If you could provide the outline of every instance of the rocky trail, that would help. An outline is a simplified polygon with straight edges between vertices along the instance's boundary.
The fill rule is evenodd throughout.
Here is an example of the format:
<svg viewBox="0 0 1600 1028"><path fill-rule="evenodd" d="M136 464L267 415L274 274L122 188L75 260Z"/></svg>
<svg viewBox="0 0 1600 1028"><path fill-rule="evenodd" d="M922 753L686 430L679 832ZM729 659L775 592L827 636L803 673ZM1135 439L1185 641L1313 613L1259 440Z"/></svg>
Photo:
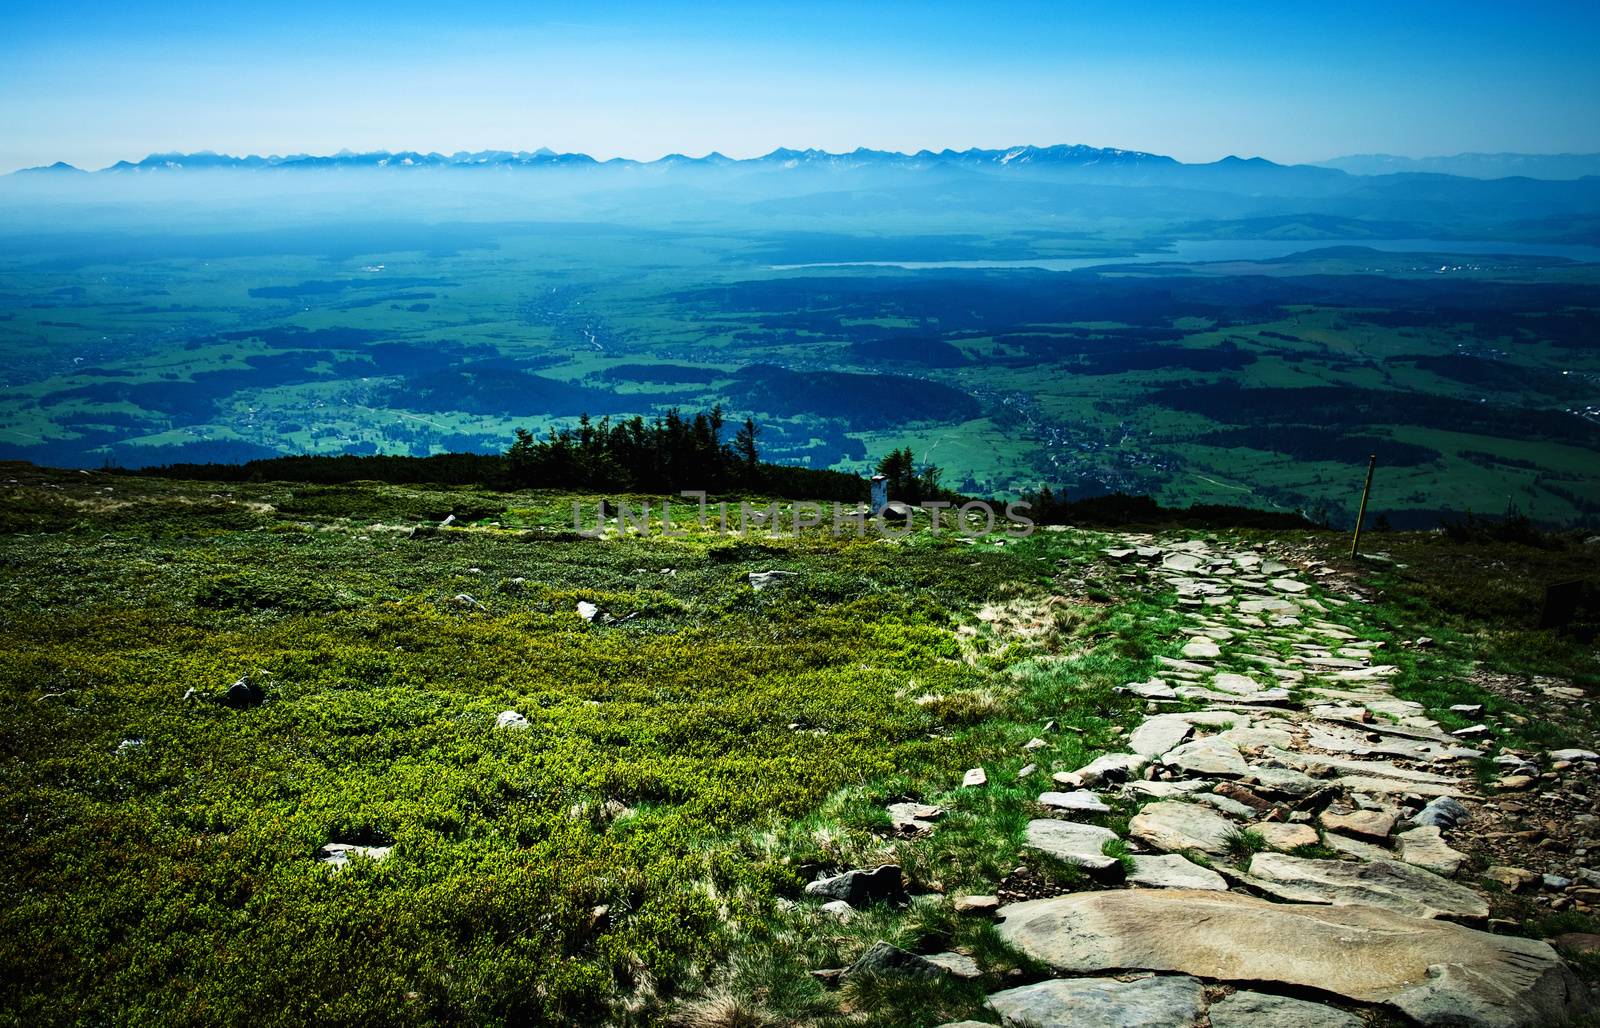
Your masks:
<svg viewBox="0 0 1600 1028"><path fill-rule="evenodd" d="M1069 893L1020 868L991 895L957 898L958 912L996 918L999 935L1055 976L988 996L994 1022L1007 1025L1316 1026L1408 1021L1429 1025L1548 1025L1590 1017L1592 998L1550 944L1502 933L1490 916L1494 891L1523 892L1546 910L1589 910L1600 903L1600 874L1585 867L1594 821L1590 791L1599 758L1592 750L1501 751L1488 724L1448 731L1390 688L1400 669L1385 660L1387 643L1366 638L1362 594L1333 569L1201 541L1125 536L1104 555L1152 588L1175 591L1185 626L1178 657L1161 657L1156 677L1124 687L1145 701L1147 714L1118 751L1041 780L1037 815L1026 827L1026 849L1081 869L1090 883ZM960 953L915 956L880 943L843 975L893 966L929 975L962 974ZM890 811L897 819L937 831L937 808ZM848 900L841 877L812 884L811 893ZM1124 833L1104 826L1114 806L1133 810ZM1551 702L1571 702L1560 683L1542 683ZM899 869L879 868L876 883L898 887ZM864 898L872 885L849 877Z"/></svg>

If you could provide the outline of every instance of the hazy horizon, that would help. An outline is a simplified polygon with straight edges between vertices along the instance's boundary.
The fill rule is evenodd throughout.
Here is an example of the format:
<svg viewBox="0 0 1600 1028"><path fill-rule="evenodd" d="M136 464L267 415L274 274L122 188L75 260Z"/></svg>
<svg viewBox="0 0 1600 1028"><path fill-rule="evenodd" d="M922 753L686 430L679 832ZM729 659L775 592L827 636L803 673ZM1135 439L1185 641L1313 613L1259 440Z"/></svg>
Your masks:
<svg viewBox="0 0 1600 1028"><path fill-rule="evenodd" d="M1330 11L1303 4L1161 5L1134 13L1016 2L978 12L956 4L812 5L803 19L776 4L615 4L600 13L569 4L482 4L465 16L416 5L237 5L217 11L186 2L132 10L81 2L43 4L27 0L0 16L8 81L0 96L0 171L64 162L90 169L164 152L299 153L416 149L425 152L537 147L646 161L670 152L755 156L779 146L907 151L1069 142L1166 154L1190 163L1257 154L1281 163L1307 163L1352 154L1585 153L1600 151L1600 71L1589 57L1600 45L1600 12L1563 4L1536 4L1509 11L1484 3L1413 12L1365 2Z"/></svg>

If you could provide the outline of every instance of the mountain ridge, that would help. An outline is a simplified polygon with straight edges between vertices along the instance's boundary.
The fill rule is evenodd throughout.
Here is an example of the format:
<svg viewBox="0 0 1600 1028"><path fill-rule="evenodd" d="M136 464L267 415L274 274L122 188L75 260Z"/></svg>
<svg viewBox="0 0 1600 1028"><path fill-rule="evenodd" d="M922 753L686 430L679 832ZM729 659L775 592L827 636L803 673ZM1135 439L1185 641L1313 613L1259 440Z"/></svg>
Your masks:
<svg viewBox="0 0 1600 1028"><path fill-rule="evenodd" d="M90 174L150 173L202 169L265 170L298 170L324 168L505 168L575 166L645 167L750 165L759 166L857 168L861 167L1022 166L1158 168L1201 167L1241 162L1259 166L1288 167L1262 158L1227 157L1220 161L1189 164L1164 155L1112 147L1096 147L1083 144L1054 144L1045 146L1023 145L1002 148L924 149L910 153L860 147L847 152L781 147L751 158L731 158L715 150L698 157L674 152L649 161L620 158L599 159L582 152L557 152L549 149L456 151L450 154L409 150L355 152L344 149L335 154L233 155L209 151L152 153L137 161L121 160ZM84 171L62 161L51 165L21 169L11 174Z"/></svg>

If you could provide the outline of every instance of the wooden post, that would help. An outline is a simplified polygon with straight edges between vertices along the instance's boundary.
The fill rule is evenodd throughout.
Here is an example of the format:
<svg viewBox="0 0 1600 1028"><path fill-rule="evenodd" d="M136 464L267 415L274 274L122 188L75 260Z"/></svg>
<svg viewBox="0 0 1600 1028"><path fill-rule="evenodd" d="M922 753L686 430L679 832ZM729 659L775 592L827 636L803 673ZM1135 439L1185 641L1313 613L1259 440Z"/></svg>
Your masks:
<svg viewBox="0 0 1600 1028"><path fill-rule="evenodd" d="M1376 460L1376 454L1370 454L1357 521L1355 527L1350 554L1351 559L1355 559L1357 555L1362 526L1364 522Z"/></svg>

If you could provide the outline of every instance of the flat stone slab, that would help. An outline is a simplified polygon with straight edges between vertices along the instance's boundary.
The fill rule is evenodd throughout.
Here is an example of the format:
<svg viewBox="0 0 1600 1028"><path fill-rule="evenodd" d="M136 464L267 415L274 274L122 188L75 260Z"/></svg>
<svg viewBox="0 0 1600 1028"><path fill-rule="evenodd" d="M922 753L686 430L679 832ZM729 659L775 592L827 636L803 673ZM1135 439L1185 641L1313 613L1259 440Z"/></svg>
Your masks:
<svg viewBox="0 0 1600 1028"><path fill-rule="evenodd" d="M1345 814L1323 812L1320 816L1320 821L1326 829L1381 840L1387 838L1394 829L1396 821L1394 815L1380 811L1359 810Z"/></svg>
<svg viewBox="0 0 1600 1028"><path fill-rule="evenodd" d="M1257 853L1249 863L1250 884L1286 900L1337 905L1362 904L1376 906L1420 918L1446 917L1480 919L1488 916L1487 902L1474 891L1421 868L1393 860L1355 861L1309 859L1274 853Z"/></svg>
<svg viewBox="0 0 1600 1028"><path fill-rule="evenodd" d="M1240 990L1212 1004L1209 1010L1211 1028L1362 1028L1364 1022L1353 1014L1328 1005L1287 997Z"/></svg>
<svg viewBox="0 0 1600 1028"><path fill-rule="evenodd" d="M1320 837L1314 828L1307 824L1287 823L1259 823L1251 826L1251 830L1257 832L1271 849L1282 851L1289 851L1302 846L1312 846L1320 844Z"/></svg>
<svg viewBox="0 0 1600 1028"><path fill-rule="evenodd" d="M1493 935L1448 922L1412 917L1369 906L1338 907L1278 904L1229 892L1133 889L1086 892L1005 906L998 930L1007 943L1063 973L1087 975L1143 970L1202 976L1222 982L1271 983L1316 990L1362 1003L1384 1004L1426 1025L1490 1025L1520 1028L1562 1023L1586 1012L1591 1004L1583 985L1546 942ZM1117 1023L1090 1018L1077 1024Z"/></svg>
<svg viewBox="0 0 1600 1028"><path fill-rule="evenodd" d="M1136 753L1152 758L1160 756L1175 748L1191 735L1194 729L1192 724L1181 718L1168 715L1158 715L1147 719L1133 731L1129 739L1129 747Z"/></svg>
<svg viewBox="0 0 1600 1028"><path fill-rule="evenodd" d="M1187 641L1181 652L1185 658L1200 660L1220 657L1221 651L1215 641L1202 636L1196 636Z"/></svg>
<svg viewBox="0 0 1600 1028"><path fill-rule="evenodd" d="M1162 761L1166 766L1176 768L1191 776L1238 778L1249 771L1249 766L1236 747L1215 738L1203 738L1198 740L1178 746L1165 754Z"/></svg>
<svg viewBox="0 0 1600 1028"><path fill-rule="evenodd" d="M1238 831L1234 824L1212 809L1197 804L1178 801L1160 801L1146 805L1129 823L1129 835L1157 849L1167 851L1196 850L1219 855L1227 851L1229 838Z"/></svg>
<svg viewBox="0 0 1600 1028"><path fill-rule="evenodd" d="M1459 797L1463 793L1453 786L1424 782L1354 775L1340 775L1334 783L1352 793L1366 793L1377 795L1413 794L1426 797Z"/></svg>
<svg viewBox="0 0 1600 1028"><path fill-rule="evenodd" d="M1042 793L1038 798L1039 805L1056 810L1093 814L1108 814L1112 809L1095 793L1084 790L1069 792L1050 791Z"/></svg>
<svg viewBox="0 0 1600 1028"><path fill-rule="evenodd" d="M1004 1025L1032 1028L1084 1028L1091 1025L1118 1026L1125 1028L1189 1028L1199 1024L1205 1008L1204 989L1199 981L1189 976L1155 976L1128 981L1106 978L1055 979L991 994L987 1004L999 1014Z"/></svg>
<svg viewBox="0 0 1600 1028"><path fill-rule="evenodd" d="M1465 855L1448 846L1442 838L1440 829L1436 826L1422 826L1400 833L1396 838L1400 860L1446 877L1454 876L1465 859Z"/></svg>
<svg viewBox="0 0 1600 1028"><path fill-rule="evenodd" d="M1226 891L1228 887L1226 880L1219 874L1209 869L1198 865L1177 854L1163 855L1136 855L1131 858L1135 869L1127 874L1127 882L1131 885L1153 888L1171 888L1216 891Z"/></svg>
<svg viewBox="0 0 1600 1028"><path fill-rule="evenodd" d="M1118 859L1104 854L1102 849L1106 843L1119 839L1114 832L1100 827L1053 819L1037 819L1029 822L1025 832L1025 846L1084 869L1094 876L1115 879L1122 876L1122 865Z"/></svg>

